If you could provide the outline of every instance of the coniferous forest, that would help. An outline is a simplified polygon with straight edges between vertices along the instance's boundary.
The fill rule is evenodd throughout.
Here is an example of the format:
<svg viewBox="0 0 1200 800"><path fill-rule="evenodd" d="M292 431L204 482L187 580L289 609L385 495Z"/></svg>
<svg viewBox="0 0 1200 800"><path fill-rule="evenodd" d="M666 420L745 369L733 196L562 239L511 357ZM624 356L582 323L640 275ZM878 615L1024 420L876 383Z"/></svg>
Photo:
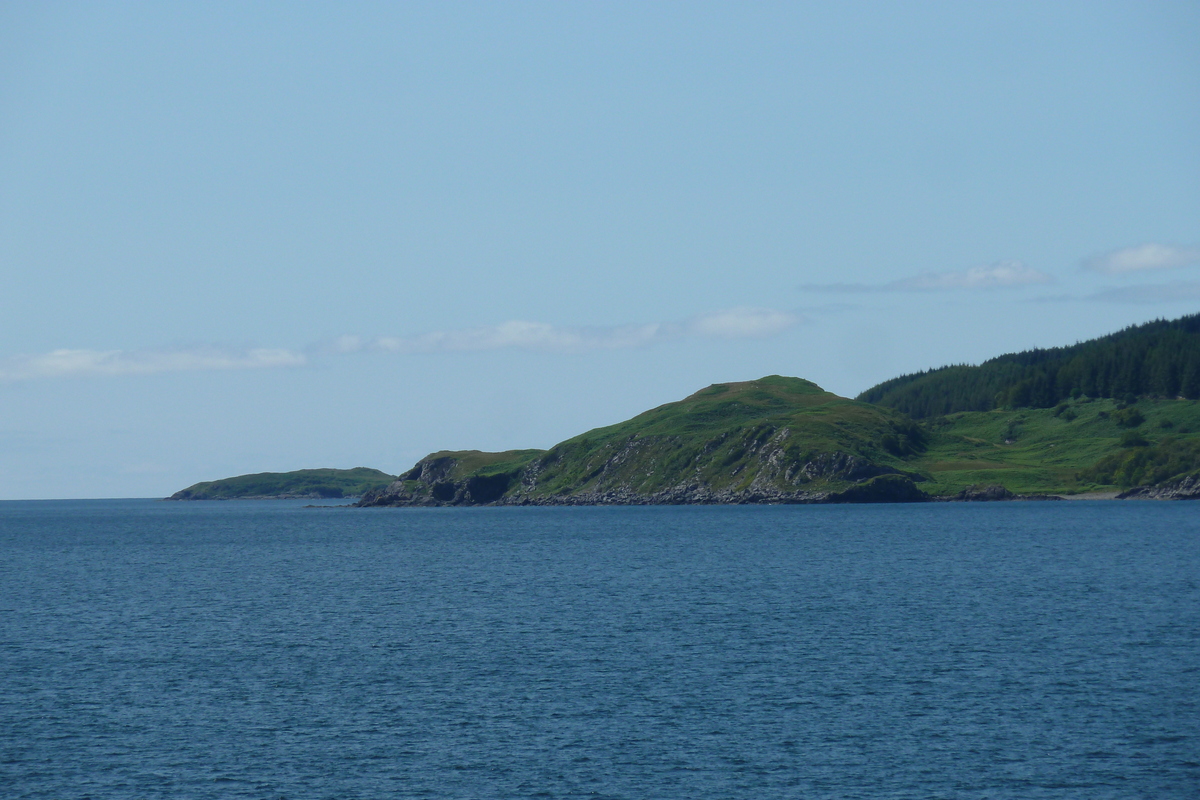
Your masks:
<svg viewBox="0 0 1200 800"><path fill-rule="evenodd" d="M897 409L915 418L927 418L962 411L987 411L999 408L1048 408L1075 396L1131 400L1136 397L1200 399L1200 313L1173 320L1158 320L1067 347L1031 350L999 356L976 366L954 365L893 378L865 391L856 399Z"/></svg>

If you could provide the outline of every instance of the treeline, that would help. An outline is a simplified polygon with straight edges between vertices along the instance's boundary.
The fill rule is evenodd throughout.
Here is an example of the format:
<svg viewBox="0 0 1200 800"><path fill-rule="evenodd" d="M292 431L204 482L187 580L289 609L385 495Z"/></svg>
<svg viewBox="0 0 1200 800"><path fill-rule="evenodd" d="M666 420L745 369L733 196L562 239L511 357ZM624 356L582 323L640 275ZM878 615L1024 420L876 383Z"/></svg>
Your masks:
<svg viewBox="0 0 1200 800"><path fill-rule="evenodd" d="M1145 396L1200 398L1200 313L1169 321L1160 320L1124 329L1114 334L1062 348L1038 349L999 356L978 366L954 365L894 378L865 391L856 399L900 410L918 419L962 411L985 411L997 408L1052 407L1069 398L1080 396L1123 399Z"/></svg>

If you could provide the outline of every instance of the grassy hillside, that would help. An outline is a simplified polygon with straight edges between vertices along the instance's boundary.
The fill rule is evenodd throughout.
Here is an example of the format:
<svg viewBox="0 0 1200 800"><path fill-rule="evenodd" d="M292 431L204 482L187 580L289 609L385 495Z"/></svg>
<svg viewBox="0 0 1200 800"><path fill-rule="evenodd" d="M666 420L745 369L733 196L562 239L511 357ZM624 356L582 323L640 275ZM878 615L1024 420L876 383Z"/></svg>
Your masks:
<svg viewBox="0 0 1200 800"><path fill-rule="evenodd" d="M1167 479L1166 472L1177 466L1179 473L1200 465L1188 460L1200 444L1200 403L1188 400L1144 400L1130 406L1109 400L1069 400L1054 408L963 412L925 421L929 434L927 450L908 461L910 468L921 472L929 479L921 488L933 494L952 495L971 485L998 484L1018 494L1067 493L1117 489ZM1145 468L1151 462L1159 464L1157 468ZM1131 461L1141 465L1130 469Z"/></svg>
<svg viewBox="0 0 1200 800"><path fill-rule="evenodd" d="M167 498L171 500L198 500L290 497L311 498L335 498L360 496L370 490L388 485L394 478L378 470L362 467L351 469L307 469L284 473L261 473L238 476L215 481L198 483Z"/></svg>
<svg viewBox="0 0 1200 800"><path fill-rule="evenodd" d="M590 431L559 444L548 451L517 451L495 454L474 453L433 453L386 490L363 497L363 505L472 504L491 502L690 502L803 501L886 476L903 476L906 460L924 448L925 432L903 414L830 394L808 380L771 376L756 381L713 385L678 402L666 404L621 423ZM884 482L880 487L903 493L904 485Z"/></svg>
<svg viewBox="0 0 1200 800"><path fill-rule="evenodd" d="M772 376L757 381L715 385L612 426L596 429L558 444L548 451L445 452L429 455L388 488L367 493L363 505L473 505L489 503L796 502L873 499L918 499L917 489L931 496L954 496L973 487L999 486L1018 496L1119 490L1200 472L1200 403L1188 400L1144 400L1132 405L1110 400L1076 399L1051 408L962 412L917 423L892 410L838 397L805 380Z"/></svg>
<svg viewBox="0 0 1200 800"><path fill-rule="evenodd" d="M922 446L922 430L900 414L832 394L803 379L771 376L756 381L713 385L678 402L667 404L615 425L593 430L555 446L540 459L535 491L552 494L607 491L625 489L647 495L688 481L717 490L748 491L756 482L784 489L812 483L842 483L855 466L833 464L831 454L843 454L862 462L857 471L878 474L888 469L902 470L904 457Z"/></svg>
<svg viewBox="0 0 1200 800"><path fill-rule="evenodd" d="M1049 408L1065 400L1079 396L1124 399L1133 397L1200 398L1200 313L1171 321L1161 320L1134 326L1104 337L1066 347L1033 350L999 356L978 366L954 365L891 379L863 392L857 399L899 410L917 419L967 411L986 411L998 408Z"/></svg>

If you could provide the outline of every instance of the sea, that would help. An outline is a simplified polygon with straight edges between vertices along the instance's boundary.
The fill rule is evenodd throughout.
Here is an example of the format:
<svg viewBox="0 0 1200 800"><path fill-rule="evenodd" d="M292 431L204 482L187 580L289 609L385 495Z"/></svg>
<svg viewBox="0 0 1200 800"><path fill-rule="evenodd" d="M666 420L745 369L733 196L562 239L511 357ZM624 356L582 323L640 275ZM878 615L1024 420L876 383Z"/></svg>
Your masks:
<svg viewBox="0 0 1200 800"><path fill-rule="evenodd" d="M733 798L1189 798L1200 798L1200 503L1103 501L814 506L370 509L305 507L309 501L178 502L112 500L0 502L0 798L592 798L726 800Z"/></svg>

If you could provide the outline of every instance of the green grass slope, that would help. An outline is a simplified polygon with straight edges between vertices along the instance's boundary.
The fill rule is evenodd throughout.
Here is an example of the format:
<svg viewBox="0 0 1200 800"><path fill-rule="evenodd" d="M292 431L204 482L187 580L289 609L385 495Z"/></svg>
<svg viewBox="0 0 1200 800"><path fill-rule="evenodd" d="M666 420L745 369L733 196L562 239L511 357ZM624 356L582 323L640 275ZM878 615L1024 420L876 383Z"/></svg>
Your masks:
<svg viewBox="0 0 1200 800"><path fill-rule="evenodd" d="M1141 400L1135 405L1086 399L1063 402L1053 409L1028 409L963 412L925 421L929 437L926 449L908 460L908 467L928 477L921 489L936 495L953 495L971 486L1000 485L1017 494L1063 494L1120 489L1165 480L1200 466L1193 458L1200 450L1200 403L1188 400Z"/></svg>
<svg viewBox="0 0 1200 800"><path fill-rule="evenodd" d="M306 469L283 473L258 473L199 483L173 494L169 500L211 500L265 498L327 498L358 497L371 490L387 486L394 478L378 470L362 467L351 469Z"/></svg>

